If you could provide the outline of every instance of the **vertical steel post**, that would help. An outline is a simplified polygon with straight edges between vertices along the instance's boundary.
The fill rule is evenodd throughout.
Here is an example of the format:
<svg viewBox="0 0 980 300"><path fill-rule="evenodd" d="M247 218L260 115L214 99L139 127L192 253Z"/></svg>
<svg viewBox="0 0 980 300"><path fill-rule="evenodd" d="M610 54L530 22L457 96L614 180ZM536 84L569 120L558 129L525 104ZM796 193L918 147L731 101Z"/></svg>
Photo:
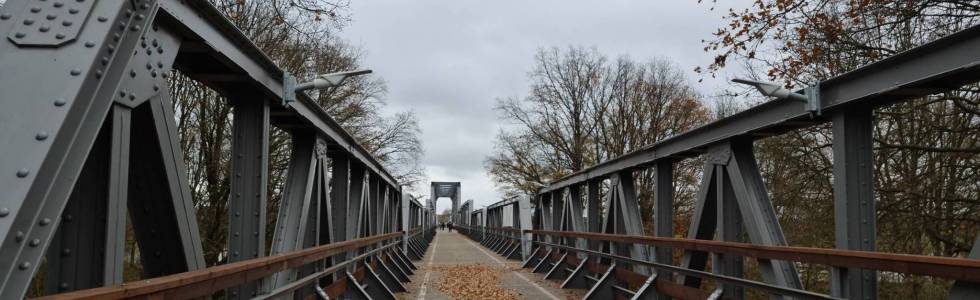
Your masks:
<svg viewBox="0 0 980 300"><path fill-rule="evenodd" d="M521 239L522 261L527 261L531 255L532 242L533 236L529 233L524 233L524 230L534 229L532 225L532 212L530 196L520 196L518 199L518 204L517 209L519 216L519 221L521 232Z"/></svg>
<svg viewBox="0 0 980 300"><path fill-rule="evenodd" d="M837 249L872 251L876 249L875 243L876 224L873 167L873 110L865 107L844 109L833 115L833 160L834 216L836 244ZM877 275L875 271L852 268L832 268L831 279L831 296L855 299L877 299Z"/></svg>
<svg viewBox="0 0 980 300"><path fill-rule="evenodd" d="M48 249L47 259L48 267L45 287L48 294L91 288L122 283L123 259L128 193L131 109L120 105L113 105L112 112L103 125L65 208L58 230Z"/></svg>
<svg viewBox="0 0 980 300"><path fill-rule="evenodd" d="M587 232L602 232L602 219L600 205L601 207L600 189L601 179L593 179L587 181L587 206L586 210L587 222ZM588 246L590 250L599 251L601 246L600 241L590 240Z"/></svg>
<svg viewBox="0 0 980 300"><path fill-rule="evenodd" d="M229 206L229 262L235 262L264 256L265 240L266 190L268 163L269 117L269 103L263 99L254 100L243 97L233 97L239 100L234 105L232 153L232 175ZM229 289L229 298L238 299L254 297L258 292L255 283Z"/></svg>
<svg viewBox="0 0 980 300"><path fill-rule="evenodd" d="M655 205L654 209L655 233L657 237L673 237L673 209L674 195L673 172L673 162L669 159L664 159L657 162L655 168ZM672 264L673 260L673 249L669 247L656 247L656 261L662 263ZM671 272L662 271L657 273L660 278L670 281L673 279Z"/></svg>

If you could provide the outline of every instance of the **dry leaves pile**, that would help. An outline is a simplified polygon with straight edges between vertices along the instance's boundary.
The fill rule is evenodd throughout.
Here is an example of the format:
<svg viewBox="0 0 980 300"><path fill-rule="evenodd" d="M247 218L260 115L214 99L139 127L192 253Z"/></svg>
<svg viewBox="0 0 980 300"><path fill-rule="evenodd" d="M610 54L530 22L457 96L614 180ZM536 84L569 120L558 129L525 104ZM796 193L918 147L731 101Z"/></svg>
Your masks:
<svg viewBox="0 0 980 300"><path fill-rule="evenodd" d="M517 295L512 291L503 289L500 285L500 279L503 269L478 264L476 265L440 266L434 269L442 273L442 279L438 286L439 290L454 299L517 299Z"/></svg>

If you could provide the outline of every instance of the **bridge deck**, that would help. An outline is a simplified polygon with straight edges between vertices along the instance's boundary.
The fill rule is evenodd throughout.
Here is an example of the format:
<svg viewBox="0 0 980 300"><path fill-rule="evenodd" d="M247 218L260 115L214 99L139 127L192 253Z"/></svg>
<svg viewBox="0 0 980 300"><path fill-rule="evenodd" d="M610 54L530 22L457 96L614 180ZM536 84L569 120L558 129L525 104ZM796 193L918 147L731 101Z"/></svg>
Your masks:
<svg viewBox="0 0 980 300"><path fill-rule="evenodd" d="M506 260L502 257L484 248L459 233L437 230L437 233L423 260L417 263L419 269L412 278L412 283L407 286L409 292L399 295L399 299L451 299L457 297L452 297L442 290L439 286L455 287L445 275L469 274L472 278L458 278L458 280L477 280L485 278L469 267L478 267L477 269L499 274L499 280L496 285L500 287L499 292L509 293L519 299L555 299L580 298L582 295L574 296L579 291L559 289L558 283L544 280L543 275L531 273L526 269L521 269L520 262ZM458 291L467 298L486 298L464 291Z"/></svg>

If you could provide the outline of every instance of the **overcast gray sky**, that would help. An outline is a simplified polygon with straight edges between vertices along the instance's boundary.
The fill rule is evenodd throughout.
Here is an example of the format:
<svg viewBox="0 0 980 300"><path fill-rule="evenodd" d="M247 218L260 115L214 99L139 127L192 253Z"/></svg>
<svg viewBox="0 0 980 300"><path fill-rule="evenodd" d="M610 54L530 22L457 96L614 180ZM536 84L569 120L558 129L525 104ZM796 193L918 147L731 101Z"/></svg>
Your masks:
<svg viewBox="0 0 980 300"><path fill-rule="evenodd" d="M710 34L722 24L721 15L730 7L745 8L752 0L724 0L711 12L709 4L698 4L696 0L645 1L509 0L482 1L470 0L359 0L352 3L352 23L344 28L341 35L354 45L365 49L365 64L388 82L387 113L412 109L419 118L426 155L423 162L429 178L418 191L428 194L428 181L461 181L463 199L474 199L477 208L499 201L501 195L483 167L484 160L492 150L494 137L502 125L493 107L497 98L524 96L527 90L527 72L531 69L534 52L543 47L577 45L597 47L599 51L611 57L626 54L637 60L659 57L671 59L689 74L691 82L706 95L721 89L724 81L707 79L699 84L693 69L712 60L711 54L703 52L701 40L711 38ZM440 200L437 206L439 211L451 205L449 201Z"/></svg>

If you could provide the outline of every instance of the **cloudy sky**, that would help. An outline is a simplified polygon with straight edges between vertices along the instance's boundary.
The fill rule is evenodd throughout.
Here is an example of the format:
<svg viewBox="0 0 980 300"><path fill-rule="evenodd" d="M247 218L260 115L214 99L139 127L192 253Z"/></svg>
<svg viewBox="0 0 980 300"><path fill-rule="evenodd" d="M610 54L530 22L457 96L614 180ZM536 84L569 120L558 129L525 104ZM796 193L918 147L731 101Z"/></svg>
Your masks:
<svg viewBox="0 0 980 300"><path fill-rule="evenodd" d="M493 108L497 98L524 96L527 90L527 73L532 67L532 58L537 49L544 47L576 45L592 47L611 57L626 55L638 60L656 57L669 58L689 74L692 84L707 95L723 87L724 81L708 79L699 84L693 68L711 62L711 55L702 51L701 39L707 39L722 24L721 15L730 7L745 8L752 0L725 0L711 11L711 4L699 4L697 0L645 1L513 0L478 1L474 0L371 0L351 2L352 23L343 29L342 36L354 45L365 49L365 64L386 80L389 88L387 112L411 110L419 117L426 154L423 161L430 181L461 181L463 199L474 199L477 208L499 201L500 195L484 168L484 160L493 149L493 138L503 125ZM452 203L441 199L437 205L440 212ZM428 181L418 191L428 194Z"/></svg>

